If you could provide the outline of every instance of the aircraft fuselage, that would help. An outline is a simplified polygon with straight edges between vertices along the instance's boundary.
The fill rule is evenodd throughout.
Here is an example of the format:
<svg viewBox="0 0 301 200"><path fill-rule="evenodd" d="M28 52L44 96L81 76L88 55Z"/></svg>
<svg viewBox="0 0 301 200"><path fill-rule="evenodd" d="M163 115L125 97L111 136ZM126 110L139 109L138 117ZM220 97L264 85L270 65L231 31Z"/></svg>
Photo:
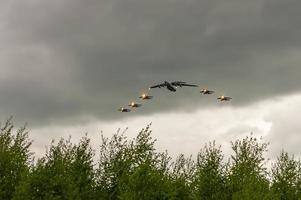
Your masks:
<svg viewBox="0 0 301 200"><path fill-rule="evenodd" d="M165 86L166 84L167 89L173 92L176 92L176 88L169 83L170 82L165 81Z"/></svg>

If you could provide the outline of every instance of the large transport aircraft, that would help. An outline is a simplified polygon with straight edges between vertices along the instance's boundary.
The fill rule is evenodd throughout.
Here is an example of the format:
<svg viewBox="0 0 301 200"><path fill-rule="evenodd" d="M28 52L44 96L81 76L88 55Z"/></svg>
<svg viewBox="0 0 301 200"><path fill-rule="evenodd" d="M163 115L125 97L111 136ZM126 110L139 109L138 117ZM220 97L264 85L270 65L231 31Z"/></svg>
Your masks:
<svg viewBox="0 0 301 200"><path fill-rule="evenodd" d="M176 88L179 87L187 86L190 87L198 87L198 85L191 84L187 84L186 82L179 81L171 82L165 81L164 83L156 85L150 87L150 89L155 88L157 88L166 87L169 91L176 92Z"/></svg>

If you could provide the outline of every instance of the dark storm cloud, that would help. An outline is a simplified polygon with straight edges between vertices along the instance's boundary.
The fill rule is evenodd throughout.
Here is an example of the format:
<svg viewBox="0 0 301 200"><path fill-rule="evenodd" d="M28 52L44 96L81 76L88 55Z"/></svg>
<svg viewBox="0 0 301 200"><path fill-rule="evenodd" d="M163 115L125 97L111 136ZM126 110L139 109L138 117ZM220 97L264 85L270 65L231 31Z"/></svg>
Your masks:
<svg viewBox="0 0 301 200"><path fill-rule="evenodd" d="M21 120L39 124L43 122L72 120L90 116L105 120L120 117L116 110L118 106L126 103L151 84L165 80L183 80L218 89L218 94L224 92L233 96L235 100L232 105L242 105L273 96L300 91L301 83L300 30L300 1L260 0L249 1L245 0L206 0L202 1L192 0L183 1L177 0L98 0L56 0L0 1L1 8L0 21L1 63L0 108L1 116L14 115ZM194 106L208 104L208 102L195 103L200 101L196 90L186 89L175 96L178 98L166 99L172 95L159 90L152 93L157 97L142 113L159 111L163 109L190 109Z"/></svg>

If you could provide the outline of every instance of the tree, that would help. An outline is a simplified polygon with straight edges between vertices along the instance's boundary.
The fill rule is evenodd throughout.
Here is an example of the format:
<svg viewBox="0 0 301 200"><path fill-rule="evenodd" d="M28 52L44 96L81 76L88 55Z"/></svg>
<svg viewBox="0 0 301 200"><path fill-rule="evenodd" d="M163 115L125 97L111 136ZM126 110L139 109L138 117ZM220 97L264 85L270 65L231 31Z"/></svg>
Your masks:
<svg viewBox="0 0 301 200"><path fill-rule="evenodd" d="M102 140L100 148L100 157L98 162L97 177L97 196L101 199L117 199L119 191L119 183L122 177L126 177L130 169L131 162L129 158L130 158L129 152L128 143L125 136L124 137L124 132L120 134L120 129L113 135L111 139L106 138L102 135Z"/></svg>
<svg viewBox="0 0 301 200"><path fill-rule="evenodd" d="M259 200L268 198L269 190L269 183L267 178L267 169L264 167L265 163L265 159L263 155L265 151L266 153L268 144L266 143L260 143L256 138L252 137L247 137L241 140L237 140L234 142L232 142L232 148L235 154L231 156L232 161L229 172L228 179L228 184L232 195L232 199L246 199Z"/></svg>
<svg viewBox="0 0 301 200"><path fill-rule="evenodd" d="M195 163L192 158L192 156L188 157L190 158L185 158L184 154L180 154L175 161L171 165L171 169L170 176L171 180L170 185L170 199L194 199L193 196L193 182L195 174Z"/></svg>
<svg viewBox="0 0 301 200"><path fill-rule="evenodd" d="M282 151L276 162L273 166L272 171L272 187L271 185L272 192L274 196L274 199L289 200L296 200L301 199L301 165L299 161L294 160L294 156L290 157L286 152Z"/></svg>
<svg viewBox="0 0 301 200"><path fill-rule="evenodd" d="M152 199L168 199L168 168L169 158L167 153L159 153L155 152L154 143L156 142L151 137L150 125L141 131L135 139L131 141L127 141L123 135L115 134L110 141L106 138L104 138L101 148L101 153L98 173L100 178L99 181L99 186L102 198L111 199L131 199L135 200Z"/></svg>
<svg viewBox="0 0 301 200"><path fill-rule="evenodd" d="M94 154L90 146L90 140L84 137L77 146L70 142L70 138L67 140L61 139L56 146L53 141L49 149L49 150L44 157L38 160L36 166L33 167L30 174L26 180L24 180L20 186L14 199L47 199L51 200L68 199L94 199L94 182L93 159Z"/></svg>
<svg viewBox="0 0 301 200"><path fill-rule="evenodd" d="M14 126L12 122L12 117L2 126L0 124L0 199L4 199L8 200L12 198L15 192L15 189L19 184L23 177L27 176L29 169L29 165L32 159L31 158L32 154L29 149L32 142L28 138L28 133L25 126L20 128L15 134L13 130Z"/></svg>
<svg viewBox="0 0 301 200"><path fill-rule="evenodd" d="M201 199L208 200L227 199L228 197L226 186L226 165L222 163L224 157L221 150L221 147L216 147L215 142L205 146L198 154L197 161L196 170L194 183L195 187L195 199Z"/></svg>
<svg viewBox="0 0 301 200"><path fill-rule="evenodd" d="M96 167L93 163L94 151L90 145L90 141L85 135L78 144L71 143L71 139L61 139L58 143L52 142L45 155L34 163L29 149L31 142L28 138L28 134L24 126L15 132L10 118L2 127L0 124L0 199L27 200L72 200L92 199L147 200L187 200L191 199L210 200L238 200L242 199L247 200L297 200L301 199L301 163L288 155L288 153L282 152L273 166L269 177L265 167L266 161L264 157L268 144L257 140L253 136L232 142L232 148L234 152L228 162L224 162L224 156L220 147L213 142L206 145L198 154L195 162L192 157L185 157L182 153L172 162L167 152L158 152L155 147L156 140L151 137L150 125L140 131L134 139L128 140L124 133L117 132L109 139L102 136L102 141L100 151L100 157Z"/></svg>

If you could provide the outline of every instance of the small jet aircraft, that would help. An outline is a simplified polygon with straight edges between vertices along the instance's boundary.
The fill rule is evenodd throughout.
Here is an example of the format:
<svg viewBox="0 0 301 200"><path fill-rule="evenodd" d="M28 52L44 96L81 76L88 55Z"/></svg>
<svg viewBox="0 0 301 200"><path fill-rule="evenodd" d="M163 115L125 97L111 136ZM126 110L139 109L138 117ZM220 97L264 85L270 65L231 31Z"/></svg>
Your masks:
<svg viewBox="0 0 301 200"><path fill-rule="evenodd" d="M229 97L223 95L217 98L217 99L221 101L229 101L233 98Z"/></svg>
<svg viewBox="0 0 301 200"><path fill-rule="evenodd" d="M206 88L204 89L203 89L199 92L205 95L209 94L213 94L215 92L213 90L209 90Z"/></svg>
<svg viewBox="0 0 301 200"><path fill-rule="evenodd" d="M118 111L123 112L130 112L131 110L132 109L123 108L125 107L120 107L118 110Z"/></svg>
<svg viewBox="0 0 301 200"><path fill-rule="evenodd" d="M142 104L138 104L133 101L127 106L129 106L133 108L137 108L142 106Z"/></svg>
<svg viewBox="0 0 301 200"><path fill-rule="evenodd" d="M143 100L148 100L153 98L153 96L149 96L148 94L144 93L142 93L141 96L138 97L141 98Z"/></svg>
<svg viewBox="0 0 301 200"><path fill-rule="evenodd" d="M188 84L185 82L178 81L172 82L165 81L164 83L156 85L150 87L149 89L156 88L166 87L169 90L173 92L176 92L176 88L179 87L185 86L194 87L198 87L198 85Z"/></svg>

